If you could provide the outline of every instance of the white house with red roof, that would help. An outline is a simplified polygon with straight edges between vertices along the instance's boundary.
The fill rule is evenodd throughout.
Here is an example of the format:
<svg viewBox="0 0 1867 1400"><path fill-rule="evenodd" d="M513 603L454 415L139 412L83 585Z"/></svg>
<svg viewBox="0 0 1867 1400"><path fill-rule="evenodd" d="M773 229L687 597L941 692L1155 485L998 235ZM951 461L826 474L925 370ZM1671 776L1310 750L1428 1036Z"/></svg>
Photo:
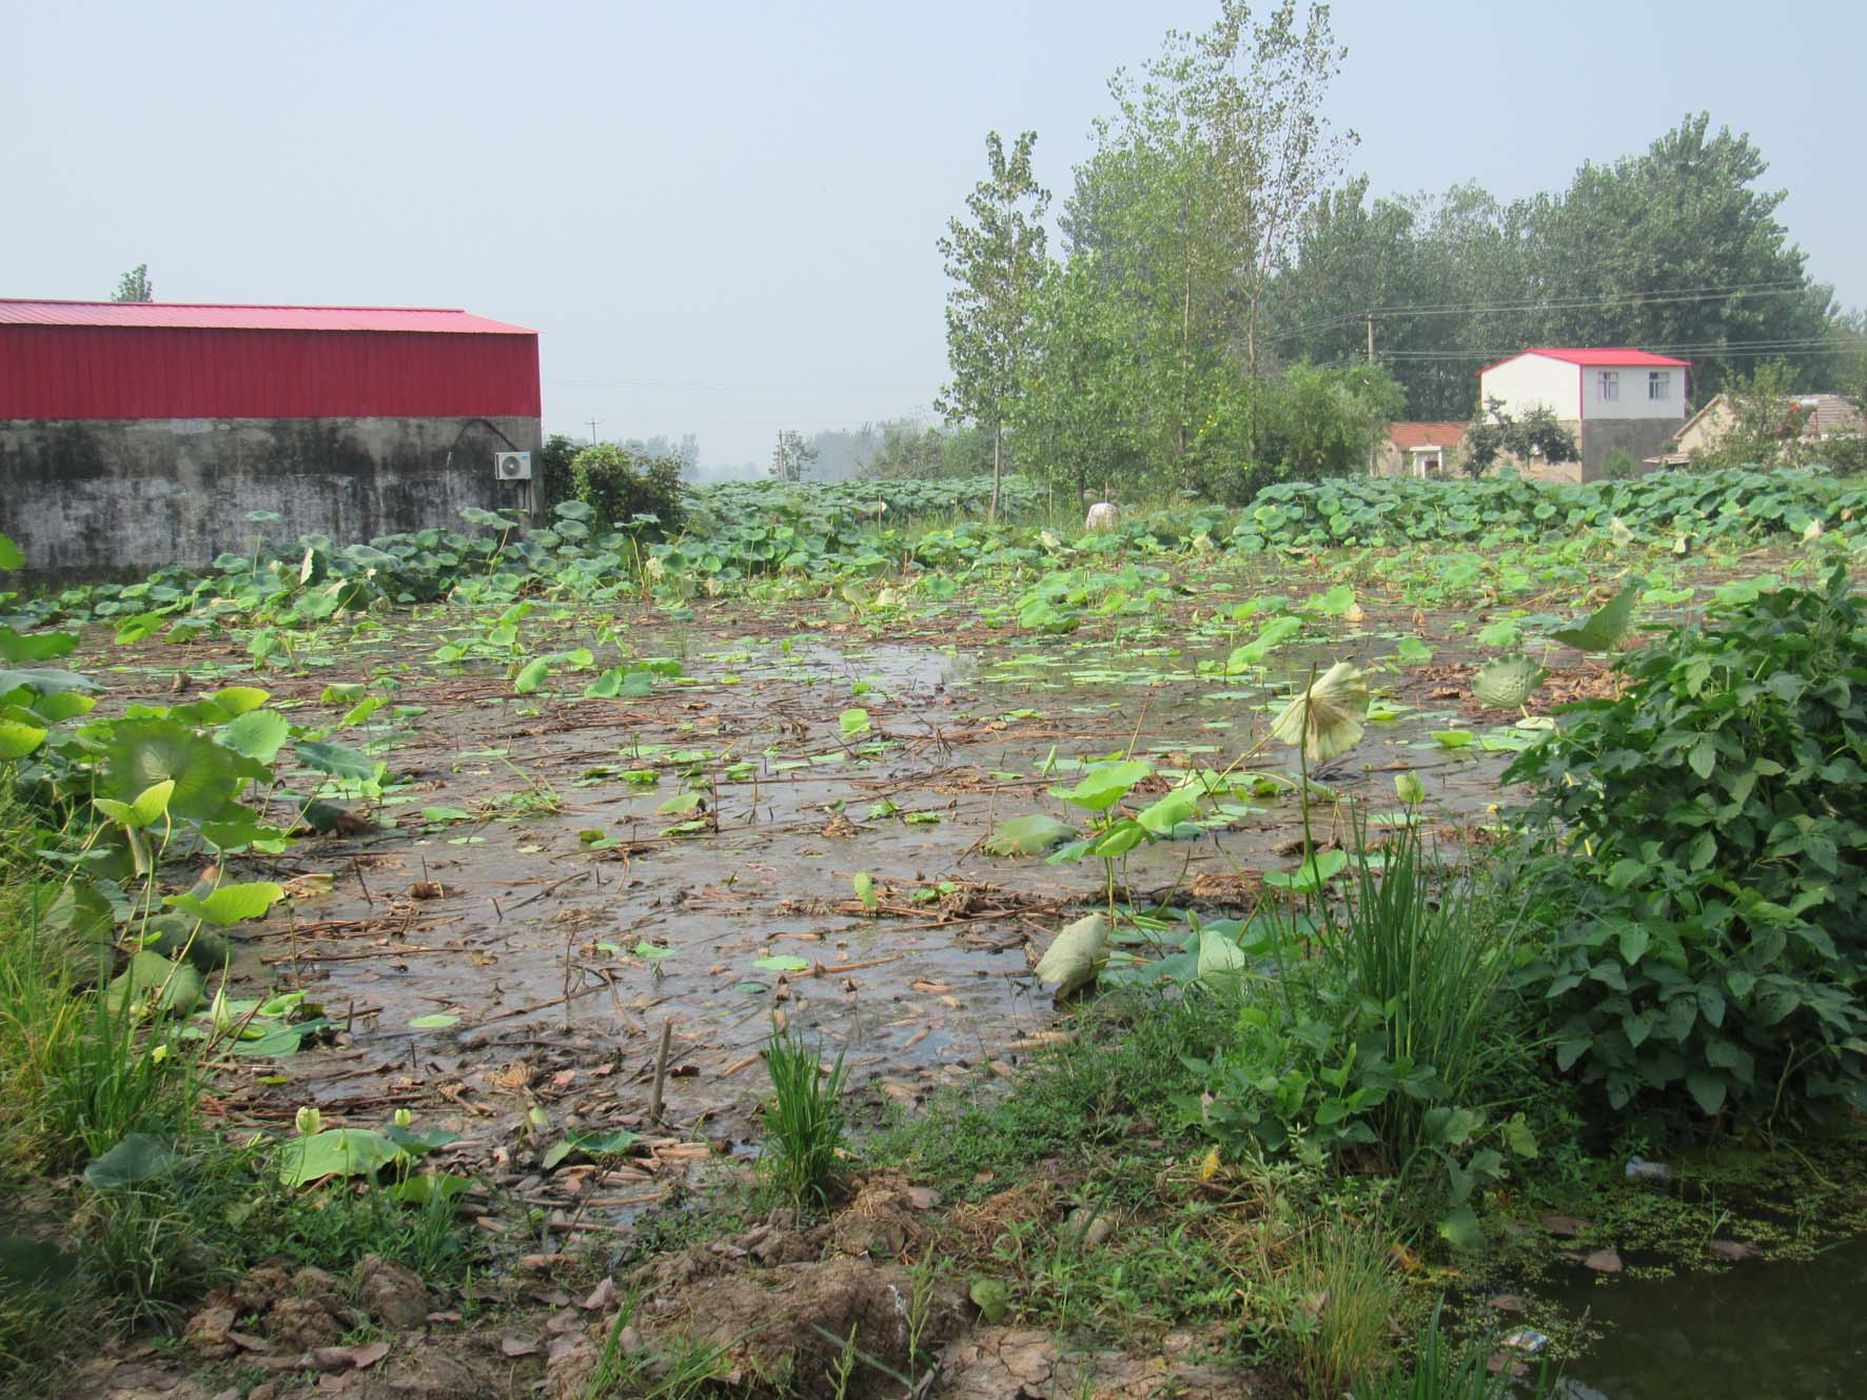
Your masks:
<svg viewBox="0 0 1867 1400"><path fill-rule="evenodd" d="M1552 466L1525 463L1526 473L1582 482L1600 477L1605 461L1618 450L1626 452L1636 463L1663 450L1688 414L1688 361L1623 347L1581 348L1536 347L1490 365L1480 371L1480 402L1488 408L1496 400L1500 411L1514 418L1539 407L1547 407L1577 436L1582 462Z"/></svg>

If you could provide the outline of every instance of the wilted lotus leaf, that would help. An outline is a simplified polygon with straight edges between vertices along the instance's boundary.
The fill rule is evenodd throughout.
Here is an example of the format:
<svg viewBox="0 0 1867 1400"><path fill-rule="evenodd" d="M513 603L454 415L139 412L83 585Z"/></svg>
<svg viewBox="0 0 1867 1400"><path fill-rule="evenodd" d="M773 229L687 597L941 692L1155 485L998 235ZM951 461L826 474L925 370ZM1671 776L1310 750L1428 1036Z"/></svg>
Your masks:
<svg viewBox="0 0 1867 1400"><path fill-rule="evenodd" d="M1062 998L1096 981L1107 960L1112 927L1108 915L1098 912L1071 923L1061 931L1037 964L1035 972L1041 984L1055 987L1056 997Z"/></svg>
<svg viewBox="0 0 1867 1400"><path fill-rule="evenodd" d="M1316 679L1281 712L1271 725L1272 736L1293 747L1301 747L1310 762L1323 762L1351 750L1363 732L1369 701L1367 686L1358 667L1340 661Z"/></svg>

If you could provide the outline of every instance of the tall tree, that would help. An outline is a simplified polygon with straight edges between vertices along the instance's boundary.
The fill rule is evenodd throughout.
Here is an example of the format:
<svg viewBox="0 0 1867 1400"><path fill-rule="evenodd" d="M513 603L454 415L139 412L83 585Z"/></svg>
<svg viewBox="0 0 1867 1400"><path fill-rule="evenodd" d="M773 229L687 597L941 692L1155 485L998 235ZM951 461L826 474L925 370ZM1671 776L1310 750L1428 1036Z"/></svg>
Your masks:
<svg viewBox="0 0 1867 1400"><path fill-rule="evenodd" d="M1457 186L1438 199L1378 200L1368 210L1360 183L1313 203L1303 223L1296 262L1274 280L1271 303L1278 349L1331 363L1363 353L1370 312L1380 357L1405 384L1412 414L1426 418L1471 416L1476 400L1473 369L1535 344L1630 345L1676 353L1693 360L1695 395L1702 402L1757 357L1782 354L1812 382L1832 381L1839 372L1837 326L1828 289L1809 282L1804 258L1775 217L1782 194L1755 189L1767 166L1748 138L1712 129L1702 112L1660 137L1643 153L1602 166L1584 165L1566 189L1503 205L1475 185Z"/></svg>
<svg viewBox="0 0 1867 1400"><path fill-rule="evenodd" d="M1147 409L1152 403L1141 378L1135 343L1117 309L1108 301L1096 251L1082 250L1064 264L1052 264L1033 301L1033 349L1015 411L1014 426L1022 457L1036 465L1052 486L1075 490L1079 498L1091 488L1112 499L1116 484L1138 483L1147 463Z"/></svg>
<svg viewBox="0 0 1867 1400"><path fill-rule="evenodd" d="M1047 236L1043 221L1051 196L1034 178L1031 159L1037 133L1028 130L1018 136L1008 157L997 131L986 136L989 174L966 199L968 219L953 217L938 244L948 276L954 280L945 312L951 382L943 387L935 406L951 421L972 421L991 436L993 483L991 514L997 515L1003 474L1005 431L1015 405L1029 348L1030 301L1047 265Z"/></svg>
<svg viewBox="0 0 1867 1400"><path fill-rule="evenodd" d="M1320 113L1321 96L1344 55L1332 38L1327 6L1284 0L1257 21L1244 0L1222 0L1220 19L1203 34L1170 31L1163 50L1139 82L1121 72L1110 83L1118 114L1095 127L1096 152L1082 168L1063 224L1073 251L1096 250L1112 297L1127 309L1155 418L1165 411L1165 446L1182 465L1215 399L1230 394L1233 370L1255 378L1266 361L1260 322L1271 276L1290 256L1302 216L1334 175L1351 135L1335 135Z"/></svg>
<svg viewBox="0 0 1867 1400"><path fill-rule="evenodd" d="M817 451L798 430L782 429L777 434L770 470L772 477L789 482L804 481L811 463L817 459Z"/></svg>
<svg viewBox="0 0 1867 1400"><path fill-rule="evenodd" d="M1646 152L1603 166L1584 164L1565 193L1538 201L1533 218L1533 276L1550 303L1542 335L1549 344L1627 344L1675 348L1693 360L1701 400L1742 369L1748 346L1770 345L1796 363L1824 366L1830 350L1822 342L1835 312L1829 289L1809 282L1805 257L1775 215L1786 193L1755 188L1769 167L1748 136L1710 128L1710 115L1700 111L1654 141Z"/></svg>
<svg viewBox="0 0 1867 1400"><path fill-rule="evenodd" d="M149 278L147 264L140 264L119 278L112 300L118 302L154 302L153 285Z"/></svg>

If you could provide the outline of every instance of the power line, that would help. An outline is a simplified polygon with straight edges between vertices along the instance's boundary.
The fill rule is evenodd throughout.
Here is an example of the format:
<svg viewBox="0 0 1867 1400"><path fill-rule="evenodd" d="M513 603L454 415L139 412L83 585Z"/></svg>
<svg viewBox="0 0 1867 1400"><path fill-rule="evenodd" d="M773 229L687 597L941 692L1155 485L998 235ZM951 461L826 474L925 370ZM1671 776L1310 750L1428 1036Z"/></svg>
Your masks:
<svg viewBox="0 0 1867 1400"><path fill-rule="evenodd" d="M1830 336L1772 340L1644 345L1638 348L1653 353L1708 357L1748 357L1867 347L1867 337L1843 333ZM1526 352L1535 348L1519 346L1510 349L1468 350L1384 350L1378 357L1385 361L1405 361L1409 362L1500 359Z"/></svg>
<svg viewBox="0 0 1867 1400"><path fill-rule="evenodd" d="M1647 293L1626 293L1575 298L1516 301L1397 305L1341 313L1274 334L1273 340L1286 340L1312 332L1337 328L1372 318L1395 320L1445 315L1554 310L1581 310L1611 307L1631 309L1652 306L1698 302L1728 298L1794 295L1806 290L1805 284L1796 279L1778 279L1770 281L1730 286L1663 290Z"/></svg>

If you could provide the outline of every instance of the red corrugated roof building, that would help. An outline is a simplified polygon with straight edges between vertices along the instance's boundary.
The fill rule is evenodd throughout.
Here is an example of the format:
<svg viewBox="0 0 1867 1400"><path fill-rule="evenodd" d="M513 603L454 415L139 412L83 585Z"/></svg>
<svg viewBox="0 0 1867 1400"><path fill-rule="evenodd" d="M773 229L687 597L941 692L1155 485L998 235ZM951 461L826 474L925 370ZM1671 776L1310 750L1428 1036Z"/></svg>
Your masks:
<svg viewBox="0 0 1867 1400"><path fill-rule="evenodd" d="M301 307L0 300L0 419L74 419L539 416L538 335L533 331L450 309Z"/></svg>
<svg viewBox="0 0 1867 1400"><path fill-rule="evenodd" d="M494 453L538 449L541 406L538 333L455 309L0 300L0 532L14 535L36 567L78 571L195 563L250 548L249 511L277 512L274 540L318 532L342 544L409 529L458 526L461 507L522 504L526 487L494 478Z"/></svg>

